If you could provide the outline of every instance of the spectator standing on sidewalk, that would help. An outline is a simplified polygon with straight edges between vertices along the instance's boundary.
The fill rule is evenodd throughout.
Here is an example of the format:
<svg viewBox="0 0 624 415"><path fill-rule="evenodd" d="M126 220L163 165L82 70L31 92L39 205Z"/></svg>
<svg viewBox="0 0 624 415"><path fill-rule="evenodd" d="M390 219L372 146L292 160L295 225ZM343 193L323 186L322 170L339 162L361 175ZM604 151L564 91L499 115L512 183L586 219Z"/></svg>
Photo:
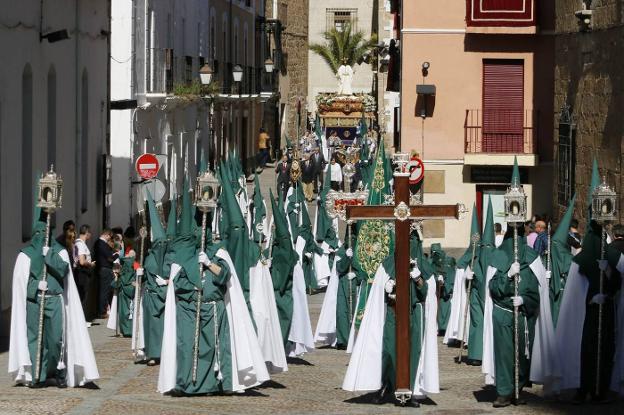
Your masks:
<svg viewBox="0 0 624 415"><path fill-rule="evenodd" d="M117 260L119 255L113 249L113 232L109 229L104 229L99 238L94 245L94 253L96 260L96 270L99 286L98 307L98 311L100 318L107 318L112 296L112 291L111 284L114 278L112 269L113 263Z"/></svg>
<svg viewBox="0 0 624 415"><path fill-rule="evenodd" d="M264 128L260 128L258 138L258 150L257 159L258 167L262 169L266 168L266 164L269 159L269 141L270 137L267 133Z"/></svg>
<svg viewBox="0 0 624 415"><path fill-rule="evenodd" d="M72 252L73 250L73 260L75 280L83 310L87 315L86 303L91 287L91 277L93 269L96 265L92 258L91 253L87 245L92 236L90 226L83 224L79 230L79 236L74 242Z"/></svg>

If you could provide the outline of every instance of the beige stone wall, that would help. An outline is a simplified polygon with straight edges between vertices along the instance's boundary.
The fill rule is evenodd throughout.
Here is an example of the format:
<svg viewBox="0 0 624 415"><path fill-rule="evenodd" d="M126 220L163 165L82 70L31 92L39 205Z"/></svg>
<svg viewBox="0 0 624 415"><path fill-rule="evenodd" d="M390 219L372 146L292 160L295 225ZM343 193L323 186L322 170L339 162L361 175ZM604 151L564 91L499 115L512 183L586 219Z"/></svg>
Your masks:
<svg viewBox="0 0 624 415"><path fill-rule="evenodd" d="M282 126L282 145L285 141L284 134L292 138L296 135L297 122L296 105L298 96L302 101L302 128L305 128L306 118L305 105L308 83L308 20L309 0L278 0L266 2L266 15L269 19L275 16L280 20L285 27L282 33L282 47L285 67L281 70L279 78L280 105L284 105L285 114L282 118L285 122ZM274 14L274 2L278 11Z"/></svg>
<svg viewBox="0 0 624 415"><path fill-rule="evenodd" d="M601 175L606 175L608 183L621 195L622 191L622 157L624 153L622 137L624 133L621 111L624 106L624 61L616 57L624 51L624 28L622 24L624 13L624 0L606 0L599 2L594 1L593 31L589 33L579 33L578 26L574 13L579 7L578 1L570 0L557 0L556 5L555 94L554 107L556 120L554 133L555 141L555 164L557 159L558 136L557 121L561 107L566 103L572 107L572 111L577 123L575 189L577 195L575 215L584 227L587 219L588 193L593 157L597 158ZM561 216L565 207L559 206L556 213ZM556 189L558 177L555 167L554 184ZM557 192L553 195L554 205L557 206ZM620 207L624 200L620 196Z"/></svg>

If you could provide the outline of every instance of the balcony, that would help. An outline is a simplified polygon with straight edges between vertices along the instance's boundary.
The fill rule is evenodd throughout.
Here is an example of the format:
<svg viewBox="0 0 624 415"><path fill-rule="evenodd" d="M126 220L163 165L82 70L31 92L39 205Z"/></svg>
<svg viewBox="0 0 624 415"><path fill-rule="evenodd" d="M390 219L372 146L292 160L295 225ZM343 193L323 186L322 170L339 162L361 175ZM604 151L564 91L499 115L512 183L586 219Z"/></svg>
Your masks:
<svg viewBox="0 0 624 415"><path fill-rule="evenodd" d="M498 34L535 34L537 31L536 19L535 0L466 0L466 25L467 33Z"/></svg>
<svg viewBox="0 0 624 415"><path fill-rule="evenodd" d="M466 110L464 127L465 139L465 164L490 165L511 165L516 155L520 165L531 166L536 166L538 161L537 152L537 111L531 110L491 110L485 111L478 109Z"/></svg>

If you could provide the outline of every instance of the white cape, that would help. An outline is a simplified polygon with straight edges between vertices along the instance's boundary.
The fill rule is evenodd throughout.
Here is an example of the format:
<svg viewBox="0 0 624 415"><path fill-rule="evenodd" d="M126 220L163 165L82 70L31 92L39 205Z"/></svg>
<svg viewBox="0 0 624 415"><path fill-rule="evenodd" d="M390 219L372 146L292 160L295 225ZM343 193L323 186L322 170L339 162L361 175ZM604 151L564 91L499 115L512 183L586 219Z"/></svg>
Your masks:
<svg viewBox="0 0 624 415"><path fill-rule="evenodd" d="M495 363L493 339L493 324L492 319L493 305L493 301L490 294L489 285L491 280L496 273L497 269L491 266L487 268L485 291L486 296L485 301L483 327L483 349L482 366L481 370L485 377L485 385L495 385Z"/></svg>
<svg viewBox="0 0 624 415"><path fill-rule="evenodd" d="M290 350L288 350L288 356L293 357L300 356L308 352L313 351L315 347L308 307L304 274L301 264L297 262L294 268L293 275L293 286L292 290L293 304L292 320L288 340L293 343Z"/></svg>
<svg viewBox="0 0 624 415"><path fill-rule="evenodd" d="M146 285L144 282L141 287L142 289L140 303L139 307L134 306L132 317L132 337L131 346L132 350L137 350L142 352L145 347L145 340L144 331L143 316L144 312L143 308L143 301L145 297L146 291ZM136 325L138 322L138 330Z"/></svg>
<svg viewBox="0 0 624 415"><path fill-rule="evenodd" d="M115 330L117 329L118 299L118 295L116 292L112 297L111 305L110 308L109 315L106 326L108 329Z"/></svg>
<svg viewBox="0 0 624 415"><path fill-rule="evenodd" d="M64 281L63 301L64 305L64 328L65 364L67 372L66 380L69 387L81 386L99 378L99 374L81 303L70 266ZM25 254L20 252L17 258L13 275L11 330L9 353L8 371L17 383L26 383L32 381L32 366L28 346L26 312L26 301L27 288L30 266L30 258ZM67 251L62 250L59 254L63 260L69 264L69 257Z"/></svg>
<svg viewBox="0 0 624 415"><path fill-rule="evenodd" d="M384 268L380 266L375 276L366 305L363 318L354 345L342 388L347 391L378 391L381 387L383 330L386 312L385 297L385 284L390 278Z"/></svg>
<svg viewBox="0 0 624 415"><path fill-rule="evenodd" d="M535 383L544 385L544 393L547 395L558 392L558 386L561 376L561 365L557 348L554 325L552 317L549 291L550 287L542 261L538 258L531 264L531 268L538 279L540 300L539 312L536 323L531 357L530 380Z"/></svg>
<svg viewBox="0 0 624 415"><path fill-rule="evenodd" d="M466 270L462 269L456 269L453 290L453 294L451 300L451 310L448 323L443 342L444 344L448 344L448 341L452 339L460 341L463 339L467 345L468 339L469 331L464 328L468 328L470 323L470 312L466 313L467 298L466 287L465 271L470 269L469 265ZM464 320L468 318L467 322Z"/></svg>
<svg viewBox="0 0 624 415"><path fill-rule="evenodd" d="M269 375L247 307L234 265L226 251L220 248L216 255L228 264L231 274L227 284L227 289L224 300L229 325L232 372L232 391L241 391L256 386L269 379ZM158 384L158 392L164 393L174 389L176 385L177 357L176 330L176 312L174 280L181 268L176 264L172 264L165 306L163 341L161 353L161 361Z"/></svg>
<svg viewBox="0 0 624 415"><path fill-rule="evenodd" d="M356 320L355 315L352 319L351 325L348 342L346 352L348 354L352 354L357 335L355 326ZM357 288L356 303L354 309L355 310L354 314L358 310L362 285L361 283Z"/></svg>
<svg viewBox="0 0 624 415"><path fill-rule="evenodd" d="M285 352L283 343L273 287L269 266L258 261L257 266L250 268L250 301L253 317L256 325L259 344L267 366L271 373L276 373L288 371Z"/></svg>
<svg viewBox="0 0 624 415"><path fill-rule="evenodd" d="M336 268L336 264L340 259L340 257L336 257L333 265L331 274L323 302L315 333L314 340L320 344L334 347L337 341L336 328L337 301L339 284L339 277Z"/></svg>
<svg viewBox="0 0 624 415"><path fill-rule="evenodd" d="M436 292L437 286L435 278L429 278L427 281L428 287L425 305L425 318L424 337L422 340L422 348L415 378L413 396L416 398L425 398L427 394L439 393L439 375L437 333L438 329L437 322L437 314L438 304Z"/></svg>

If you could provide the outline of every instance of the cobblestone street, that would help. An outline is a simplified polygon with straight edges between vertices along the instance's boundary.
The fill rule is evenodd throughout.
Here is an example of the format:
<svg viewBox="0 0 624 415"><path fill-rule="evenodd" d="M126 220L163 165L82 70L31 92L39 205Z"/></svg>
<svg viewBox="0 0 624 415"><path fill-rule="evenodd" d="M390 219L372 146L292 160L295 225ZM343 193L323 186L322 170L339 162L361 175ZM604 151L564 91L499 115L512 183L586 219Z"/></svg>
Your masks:
<svg viewBox="0 0 624 415"><path fill-rule="evenodd" d="M592 406L576 407L566 403L557 403L541 399L541 387L535 387L527 393L529 406L496 410L490 406L495 396L492 390L482 390L483 379L478 368L457 365L452 361L458 350L440 346L440 371L441 393L434 396L418 409L397 407L390 403L379 406L370 403L370 395L359 395L346 392L340 388L348 361L348 356L344 351L321 349L289 362L289 371L273 377L270 383L241 395L185 398L174 398L160 395L156 390L158 368L134 364L130 347L130 339L112 337L112 332L102 324L89 328L93 342L101 378L98 382L99 390L90 390L81 388L60 390L54 387L36 390L13 386L12 381L5 376L0 384L0 414L143 414L147 415L233 414L383 414L419 412L437 414L478 414L482 413L529 414L549 413L558 414L623 414L624 407L621 403L604 406ZM314 325L320 311L323 294L311 296L310 306ZM7 368L8 352L0 355L0 367Z"/></svg>

